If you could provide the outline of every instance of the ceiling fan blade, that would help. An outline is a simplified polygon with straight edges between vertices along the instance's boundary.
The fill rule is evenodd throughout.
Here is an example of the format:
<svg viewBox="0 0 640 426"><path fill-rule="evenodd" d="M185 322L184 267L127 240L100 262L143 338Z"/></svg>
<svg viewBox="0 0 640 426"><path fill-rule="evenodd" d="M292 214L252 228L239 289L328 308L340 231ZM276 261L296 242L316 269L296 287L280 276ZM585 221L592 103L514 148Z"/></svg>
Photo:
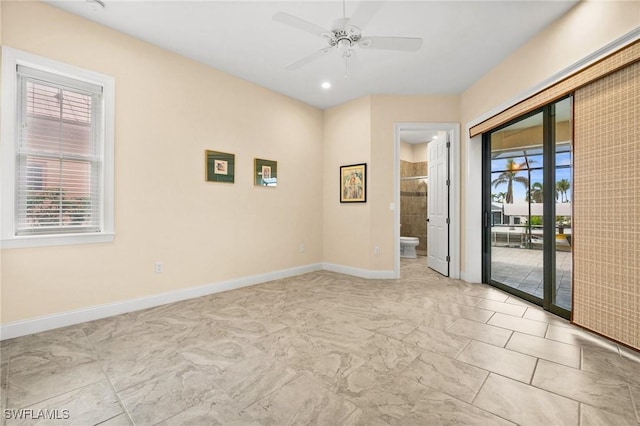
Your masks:
<svg viewBox="0 0 640 426"><path fill-rule="evenodd" d="M334 29L341 29L343 28L349 23L350 19L348 18L342 18L335 20L332 24L331 28Z"/></svg>
<svg viewBox="0 0 640 426"><path fill-rule="evenodd" d="M367 49L393 50L404 51L418 51L422 45L423 41L421 38L397 37L366 37L361 39L358 43L360 47Z"/></svg>
<svg viewBox="0 0 640 426"><path fill-rule="evenodd" d="M314 52L313 53L302 58L286 66L285 69L290 70L294 70L299 68L309 63L314 61L323 56L331 50L330 46L324 48Z"/></svg>
<svg viewBox="0 0 640 426"><path fill-rule="evenodd" d="M378 1L361 1L349 21L349 25L354 26L362 30L378 12L382 6L384 2Z"/></svg>
<svg viewBox="0 0 640 426"><path fill-rule="evenodd" d="M288 14L284 12L278 12L273 16L273 20L296 28L309 33L319 36L329 33L329 31L319 26L314 24L292 15Z"/></svg>

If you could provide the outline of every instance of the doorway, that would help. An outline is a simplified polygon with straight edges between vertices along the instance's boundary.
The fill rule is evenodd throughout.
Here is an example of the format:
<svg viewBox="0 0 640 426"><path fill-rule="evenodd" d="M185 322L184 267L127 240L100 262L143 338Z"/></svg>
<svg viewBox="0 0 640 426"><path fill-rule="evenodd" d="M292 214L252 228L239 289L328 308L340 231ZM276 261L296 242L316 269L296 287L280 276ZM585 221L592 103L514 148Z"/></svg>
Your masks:
<svg viewBox="0 0 640 426"><path fill-rule="evenodd" d="M398 123L395 130L395 198L390 207L394 212L394 224L395 256L394 273L396 277L400 277L400 236L413 230L401 229L401 155L402 141L411 140L415 143L425 144L427 151L427 175L416 175L417 179L422 179L426 186L428 215L424 215L422 227L426 230L425 244L420 248L426 248L424 261L433 269L445 275L454 278L460 278L459 259L459 182L457 178L459 167L459 123Z"/></svg>
<svg viewBox="0 0 640 426"><path fill-rule="evenodd" d="M542 306L547 310L568 318L571 310L572 244L571 222L572 214L572 153L571 98L566 98L536 110L484 135L483 159L484 169L483 187L484 249L483 281Z"/></svg>

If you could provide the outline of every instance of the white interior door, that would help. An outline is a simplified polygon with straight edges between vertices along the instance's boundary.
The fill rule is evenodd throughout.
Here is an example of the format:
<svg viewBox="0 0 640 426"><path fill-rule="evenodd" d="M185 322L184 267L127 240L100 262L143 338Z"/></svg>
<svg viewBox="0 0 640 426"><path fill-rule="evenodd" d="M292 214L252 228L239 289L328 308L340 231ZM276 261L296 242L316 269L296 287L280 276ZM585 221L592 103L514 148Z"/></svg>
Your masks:
<svg viewBox="0 0 640 426"><path fill-rule="evenodd" d="M428 231L427 240L427 262L429 267L444 275L449 277L449 171L448 150L450 145L449 140L449 131L446 134L442 133L428 144L428 176L427 227Z"/></svg>

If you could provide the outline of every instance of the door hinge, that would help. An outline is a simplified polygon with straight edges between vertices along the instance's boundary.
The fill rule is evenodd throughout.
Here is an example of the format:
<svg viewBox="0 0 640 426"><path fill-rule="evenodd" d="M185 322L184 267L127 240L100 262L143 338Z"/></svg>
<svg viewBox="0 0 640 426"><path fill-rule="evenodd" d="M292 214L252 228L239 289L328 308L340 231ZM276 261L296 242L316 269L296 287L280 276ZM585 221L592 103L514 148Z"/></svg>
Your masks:
<svg viewBox="0 0 640 426"><path fill-rule="evenodd" d="M449 186L450 186L450 179L447 179L446 181L446 185Z"/></svg>
<svg viewBox="0 0 640 426"><path fill-rule="evenodd" d="M449 262L450 262L450 257L448 254L446 257L446 261Z"/></svg>
<svg viewBox="0 0 640 426"><path fill-rule="evenodd" d="M447 142L446 143L446 147L449 148L450 148L451 144L449 141Z"/></svg>
<svg viewBox="0 0 640 426"><path fill-rule="evenodd" d="M446 223L449 224L450 224L450 218L446 218Z"/></svg>

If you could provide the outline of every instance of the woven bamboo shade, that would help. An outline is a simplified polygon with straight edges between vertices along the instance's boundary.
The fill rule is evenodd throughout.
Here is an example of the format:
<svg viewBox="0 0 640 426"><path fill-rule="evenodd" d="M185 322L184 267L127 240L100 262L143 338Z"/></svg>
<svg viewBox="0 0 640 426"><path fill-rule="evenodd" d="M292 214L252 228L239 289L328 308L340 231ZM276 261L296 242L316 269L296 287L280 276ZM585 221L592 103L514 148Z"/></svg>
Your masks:
<svg viewBox="0 0 640 426"><path fill-rule="evenodd" d="M573 321L577 324L640 350L640 80L640 61L575 91L574 99L574 178L573 189L574 221L573 228L574 270L574 300Z"/></svg>

